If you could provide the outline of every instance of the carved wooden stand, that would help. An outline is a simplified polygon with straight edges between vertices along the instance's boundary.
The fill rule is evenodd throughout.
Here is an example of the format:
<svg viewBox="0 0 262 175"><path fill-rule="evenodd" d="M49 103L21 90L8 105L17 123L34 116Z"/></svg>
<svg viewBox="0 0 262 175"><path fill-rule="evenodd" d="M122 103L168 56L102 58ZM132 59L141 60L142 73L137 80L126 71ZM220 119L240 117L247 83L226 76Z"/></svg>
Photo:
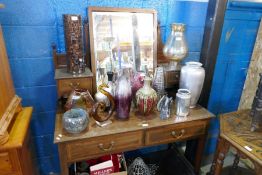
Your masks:
<svg viewBox="0 0 262 175"><path fill-rule="evenodd" d="M250 129L251 125L251 121L249 115L249 110L239 111L223 115L220 118L221 127L221 131L218 142L217 148L212 165L210 171L207 175L220 175L225 157L230 147L234 147L237 151L236 157L233 164L233 170L236 170L240 158L246 159L247 158L253 163L255 168L255 172L257 175L261 175L262 171L262 149L261 145L262 141L262 133L256 132L251 132Z"/></svg>

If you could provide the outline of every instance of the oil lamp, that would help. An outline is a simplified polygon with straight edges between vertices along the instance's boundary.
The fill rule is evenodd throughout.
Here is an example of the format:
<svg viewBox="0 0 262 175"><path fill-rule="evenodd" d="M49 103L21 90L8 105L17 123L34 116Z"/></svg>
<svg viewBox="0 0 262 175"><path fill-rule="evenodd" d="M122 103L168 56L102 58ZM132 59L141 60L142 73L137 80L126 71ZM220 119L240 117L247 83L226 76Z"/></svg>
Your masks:
<svg viewBox="0 0 262 175"><path fill-rule="evenodd" d="M173 23L172 26L172 30L170 35L167 40L166 44L164 45L163 52L165 57L171 61L170 64L170 70L179 70L179 68L178 63L187 56L188 52L188 49L184 33L185 29L185 24L179 23Z"/></svg>
<svg viewBox="0 0 262 175"><path fill-rule="evenodd" d="M169 65L165 71L164 76L165 74L165 87L168 92L169 90L167 89L170 89L170 91L174 91L174 88L178 88L179 81L180 75L180 69L181 67L179 63L183 59L187 56L188 52L188 47L186 41L184 32L185 30L185 24L179 23L174 23L170 26L172 27L171 33L166 42L166 43L163 48L163 53L165 57L169 60L170 60Z"/></svg>

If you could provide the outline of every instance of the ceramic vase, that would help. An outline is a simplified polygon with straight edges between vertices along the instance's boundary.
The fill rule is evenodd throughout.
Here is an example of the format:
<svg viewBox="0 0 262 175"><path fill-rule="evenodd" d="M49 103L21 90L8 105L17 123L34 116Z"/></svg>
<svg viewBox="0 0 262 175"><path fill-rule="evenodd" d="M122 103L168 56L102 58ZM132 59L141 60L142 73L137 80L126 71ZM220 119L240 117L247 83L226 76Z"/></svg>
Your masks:
<svg viewBox="0 0 262 175"><path fill-rule="evenodd" d="M132 92L131 87L130 74L129 69L125 68L126 69L122 69L120 74L121 74L117 80L116 84L115 97L116 111L116 115L117 119L122 119L124 120L129 118L130 108L131 108Z"/></svg>
<svg viewBox="0 0 262 175"><path fill-rule="evenodd" d="M188 89L191 93L190 108L194 108L196 105L199 99L203 86L205 75L205 71L200 62L187 62L186 65L181 68L180 81L180 85L179 83L180 89Z"/></svg>
<svg viewBox="0 0 262 175"><path fill-rule="evenodd" d="M147 77L145 77L144 82L144 86L142 88L137 91L136 96L136 100L137 106L141 114L142 113L143 115L147 115L152 111L156 104L157 100L157 94L155 90L151 87L151 78Z"/></svg>

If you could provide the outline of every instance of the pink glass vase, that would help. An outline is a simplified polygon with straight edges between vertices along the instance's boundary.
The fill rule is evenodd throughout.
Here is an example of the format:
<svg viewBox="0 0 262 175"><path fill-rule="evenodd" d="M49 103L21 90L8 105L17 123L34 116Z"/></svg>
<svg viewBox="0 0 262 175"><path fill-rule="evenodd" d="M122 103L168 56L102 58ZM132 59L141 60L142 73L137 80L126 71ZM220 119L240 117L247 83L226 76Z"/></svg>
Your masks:
<svg viewBox="0 0 262 175"><path fill-rule="evenodd" d="M137 106L136 103L136 93L139 89L143 87L144 83L145 74L142 72L138 72L134 73L134 74L131 79L132 93L132 97L134 105Z"/></svg>
<svg viewBox="0 0 262 175"><path fill-rule="evenodd" d="M132 92L131 87L130 74L128 69L123 69L121 75L118 79L116 83L115 99L116 109L116 115L117 119L122 119L124 120L129 118L130 108L131 108Z"/></svg>

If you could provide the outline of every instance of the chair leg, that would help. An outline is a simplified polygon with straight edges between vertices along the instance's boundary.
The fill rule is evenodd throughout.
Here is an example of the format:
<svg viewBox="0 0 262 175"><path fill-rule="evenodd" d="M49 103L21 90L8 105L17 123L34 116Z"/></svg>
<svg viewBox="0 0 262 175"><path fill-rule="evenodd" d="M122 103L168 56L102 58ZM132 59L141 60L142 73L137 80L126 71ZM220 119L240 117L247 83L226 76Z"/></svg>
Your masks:
<svg viewBox="0 0 262 175"><path fill-rule="evenodd" d="M237 154L236 153L235 158L233 164L233 168L232 166L233 170L236 170L238 167L239 162L240 158L241 157Z"/></svg>
<svg viewBox="0 0 262 175"><path fill-rule="evenodd" d="M217 148L213 162L209 173L207 174L210 175L220 175L221 173L221 171L223 166L224 160L229 149L230 145L226 140L221 137L219 137Z"/></svg>

